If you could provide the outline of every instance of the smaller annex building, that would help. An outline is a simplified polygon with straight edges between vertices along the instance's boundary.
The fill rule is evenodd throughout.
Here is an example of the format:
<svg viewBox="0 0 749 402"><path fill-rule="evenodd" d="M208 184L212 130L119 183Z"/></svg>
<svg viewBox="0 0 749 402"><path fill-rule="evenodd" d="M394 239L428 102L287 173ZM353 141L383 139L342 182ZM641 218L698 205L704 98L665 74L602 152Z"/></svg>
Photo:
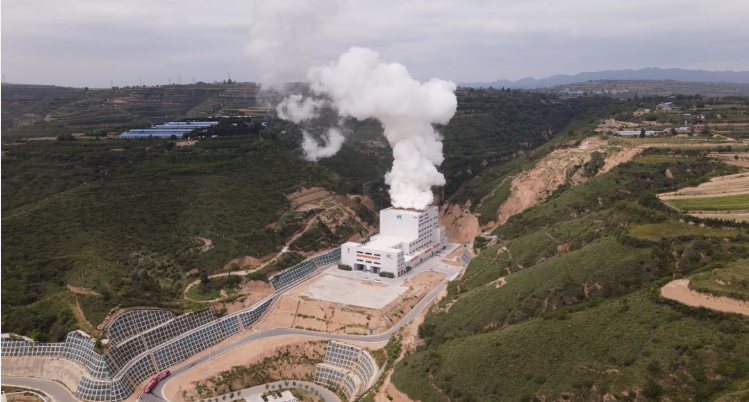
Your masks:
<svg viewBox="0 0 749 402"><path fill-rule="evenodd" d="M379 274L388 273L395 277L405 274L416 266L436 253L446 248L447 244L444 227L439 225L437 206L432 206L423 211L390 207L380 211L380 232L364 242L346 242L341 247L341 264L346 265L357 271L363 271Z"/></svg>

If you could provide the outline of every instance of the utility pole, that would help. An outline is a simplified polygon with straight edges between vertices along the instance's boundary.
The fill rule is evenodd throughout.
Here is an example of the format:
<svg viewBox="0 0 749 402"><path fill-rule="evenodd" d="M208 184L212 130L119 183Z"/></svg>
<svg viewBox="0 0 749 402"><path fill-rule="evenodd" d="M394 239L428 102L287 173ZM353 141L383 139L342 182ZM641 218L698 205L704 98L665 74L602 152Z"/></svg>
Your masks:
<svg viewBox="0 0 749 402"><path fill-rule="evenodd" d="M110 80L110 87L113 88L113 80Z"/></svg>
<svg viewBox="0 0 749 402"><path fill-rule="evenodd" d="M142 79L143 78L139 77L139 82L142 87Z"/></svg>
<svg viewBox="0 0 749 402"><path fill-rule="evenodd" d="M171 78L169 76L168 80L170 86L171 84Z"/></svg>
<svg viewBox="0 0 749 402"><path fill-rule="evenodd" d="M181 84L181 75L178 75L178 80L180 86Z"/></svg>
<svg viewBox="0 0 749 402"><path fill-rule="evenodd" d="M230 82L231 80L230 71L229 73L228 71L228 78Z"/></svg>

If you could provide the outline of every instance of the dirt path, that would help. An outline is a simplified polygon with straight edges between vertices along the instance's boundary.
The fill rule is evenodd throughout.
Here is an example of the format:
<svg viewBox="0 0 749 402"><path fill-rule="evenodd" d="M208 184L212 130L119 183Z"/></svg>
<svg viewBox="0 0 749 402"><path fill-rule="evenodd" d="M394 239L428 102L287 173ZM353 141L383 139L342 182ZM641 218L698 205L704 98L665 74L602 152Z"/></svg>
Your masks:
<svg viewBox="0 0 749 402"><path fill-rule="evenodd" d="M84 313L79 304L78 300L76 300L74 305L71 305L71 309L75 317L79 324L84 324L80 326L87 327L85 329L91 333L93 333L94 326L87 320Z"/></svg>
<svg viewBox="0 0 749 402"><path fill-rule="evenodd" d="M70 284L66 284L67 287L72 293L85 295L102 296L99 293L87 288L75 286Z"/></svg>
<svg viewBox="0 0 749 402"><path fill-rule="evenodd" d="M197 237L195 238L203 241L204 245L200 247L200 250L201 252L205 252L213 248L212 240L207 238Z"/></svg>
<svg viewBox="0 0 749 402"><path fill-rule="evenodd" d="M719 297L707 294L697 292L688 288L689 279L679 279L666 284L661 290L661 296L694 307L703 307L717 311L738 313L749 316L749 303L726 297Z"/></svg>

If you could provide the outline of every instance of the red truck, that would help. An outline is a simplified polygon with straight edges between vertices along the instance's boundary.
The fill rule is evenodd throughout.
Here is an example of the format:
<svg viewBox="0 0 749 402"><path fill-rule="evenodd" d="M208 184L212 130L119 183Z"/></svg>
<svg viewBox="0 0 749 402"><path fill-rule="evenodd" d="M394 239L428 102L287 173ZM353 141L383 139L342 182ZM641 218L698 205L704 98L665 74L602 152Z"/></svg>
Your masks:
<svg viewBox="0 0 749 402"><path fill-rule="evenodd" d="M154 378L151 379L144 388L143 391L145 393L150 393L151 389L158 383L158 379L154 377Z"/></svg>
<svg viewBox="0 0 749 402"><path fill-rule="evenodd" d="M153 387L157 385L159 381L160 381L169 376L170 375L170 371L168 370L164 370L155 377L150 380L144 388L143 391L145 393L150 393Z"/></svg>

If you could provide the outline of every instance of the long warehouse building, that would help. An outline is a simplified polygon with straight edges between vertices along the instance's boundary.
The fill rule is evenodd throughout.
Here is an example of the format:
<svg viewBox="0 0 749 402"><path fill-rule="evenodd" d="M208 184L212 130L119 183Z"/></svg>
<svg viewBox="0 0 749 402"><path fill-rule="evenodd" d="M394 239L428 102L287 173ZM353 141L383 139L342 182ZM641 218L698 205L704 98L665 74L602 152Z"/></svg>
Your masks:
<svg viewBox="0 0 749 402"><path fill-rule="evenodd" d="M341 264L348 265L354 270L375 273L389 273L396 277L403 275L436 253L446 248L447 244L444 227L439 225L437 206L432 206L423 211L390 207L380 212L380 232L368 241L364 242L346 242L341 247Z"/></svg>
<svg viewBox="0 0 749 402"><path fill-rule="evenodd" d="M219 124L217 121L196 121L194 122L169 122L151 127L147 129L132 129L128 132L120 134L120 138L166 137L170 137L173 135L180 137L184 134L198 128L204 128Z"/></svg>

